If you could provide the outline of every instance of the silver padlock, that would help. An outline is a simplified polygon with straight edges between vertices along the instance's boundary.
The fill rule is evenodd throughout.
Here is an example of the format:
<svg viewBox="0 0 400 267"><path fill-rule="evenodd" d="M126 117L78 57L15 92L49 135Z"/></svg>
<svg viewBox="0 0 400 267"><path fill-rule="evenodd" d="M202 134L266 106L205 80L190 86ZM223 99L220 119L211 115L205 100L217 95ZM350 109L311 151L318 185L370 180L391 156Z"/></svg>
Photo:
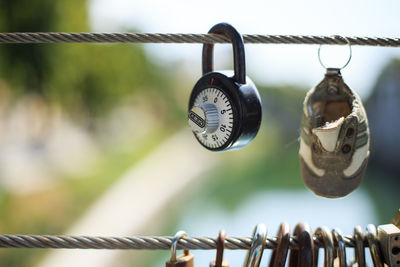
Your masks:
<svg viewBox="0 0 400 267"><path fill-rule="evenodd" d="M393 224L386 224L378 226L378 239L385 263L392 267L400 267L400 229Z"/></svg>
<svg viewBox="0 0 400 267"><path fill-rule="evenodd" d="M384 267L384 261L380 245L378 238L378 232L376 226L372 224L368 224L366 228L366 234L369 248L372 260L375 267Z"/></svg>
<svg viewBox="0 0 400 267"><path fill-rule="evenodd" d="M260 263L265 246L265 242L267 238L267 229L265 225L263 224L258 224L255 228L254 230L252 243L245 260L244 267L258 267Z"/></svg>

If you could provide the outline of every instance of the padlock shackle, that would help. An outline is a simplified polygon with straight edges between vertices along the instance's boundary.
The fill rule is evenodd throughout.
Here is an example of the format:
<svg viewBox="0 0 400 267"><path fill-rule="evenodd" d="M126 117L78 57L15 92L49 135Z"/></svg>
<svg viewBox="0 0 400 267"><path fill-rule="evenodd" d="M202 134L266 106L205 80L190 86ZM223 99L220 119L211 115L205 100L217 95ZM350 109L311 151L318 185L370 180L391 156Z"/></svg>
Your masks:
<svg viewBox="0 0 400 267"><path fill-rule="evenodd" d="M265 242L267 238L267 230L265 225L263 224L258 224L255 228L253 234L253 238L250 249L249 250L246 257L244 266L247 267L258 267L260 263L264 249L265 245Z"/></svg>
<svg viewBox="0 0 400 267"><path fill-rule="evenodd" d="M187 236L185 232L183 231L178 231L174 236L171 242L170 257L170 262L176 262L176 252L178 243L180 239L185 237ZM185 255L189 254L188 253L188 251L186 252L185 250Z"/></svg>
<svg viewBox="0 0 400 267"><path fill-rule="evenodd" d="M217 240L217 253L215 262L215 266L218 267L222 267L223 261L223 255L225 246L226 232L224 229L221 229Z"/></svg>
<svg viewBox="0 0 400 267"><path fill-rule="evenodd" d="M241 84L246 84L245 54L244 45L243 39L241 35L234 27L227 23L220 23L215 25L210 29L208 33L223 34L231 40L233 50L234 64L234 74L233 79L237 82ZM214 44L204 44L203 48L202 61L203 75L209 72L213 72L213 60Z"/></svg>

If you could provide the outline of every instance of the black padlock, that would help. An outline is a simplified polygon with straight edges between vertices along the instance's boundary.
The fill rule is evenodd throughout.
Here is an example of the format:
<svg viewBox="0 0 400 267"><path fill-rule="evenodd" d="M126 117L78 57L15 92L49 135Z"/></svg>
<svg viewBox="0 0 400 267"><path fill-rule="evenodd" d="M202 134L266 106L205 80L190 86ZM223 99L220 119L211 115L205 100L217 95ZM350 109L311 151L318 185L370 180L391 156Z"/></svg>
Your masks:
<svg viewBox="0 0 400 267"><path fill-rule="evenodd" d="M225 71L219 72L213 71L213 44L204 44L202 61L203 75L193 88L189 102L189 111L188 120L194 134L198 141L206 148L213 151L223 151L242 148L249 144L255 137L260 127L262 114L261 101L258 91L253 82L246 76L244 43L242 37L233 26L226 23L219 23L211 28L209 32L223 35L231 40L233 49L234 65L234 72L230 71Z"/></svg>

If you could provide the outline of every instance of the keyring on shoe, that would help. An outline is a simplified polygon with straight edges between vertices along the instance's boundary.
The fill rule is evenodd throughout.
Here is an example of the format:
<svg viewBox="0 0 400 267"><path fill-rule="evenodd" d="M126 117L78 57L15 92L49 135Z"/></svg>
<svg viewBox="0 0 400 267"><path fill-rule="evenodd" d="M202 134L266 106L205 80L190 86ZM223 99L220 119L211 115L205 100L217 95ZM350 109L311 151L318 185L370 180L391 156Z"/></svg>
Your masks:
<svg viewBox="0 0 400 267"><path fill-rule="evenodd" d="M347 38L343 36L332 36L335 38L339 38L344 39L347 43L349 50L349 56L347 62L341 67L337 69L343 69L348 65L351 60L352 56L352 52L351 43L348 38ZM323 62L321 56L321 50L322 44L321 44L318 49L318 57L320 64L323 68L327 69L326 65Z"/></svg>

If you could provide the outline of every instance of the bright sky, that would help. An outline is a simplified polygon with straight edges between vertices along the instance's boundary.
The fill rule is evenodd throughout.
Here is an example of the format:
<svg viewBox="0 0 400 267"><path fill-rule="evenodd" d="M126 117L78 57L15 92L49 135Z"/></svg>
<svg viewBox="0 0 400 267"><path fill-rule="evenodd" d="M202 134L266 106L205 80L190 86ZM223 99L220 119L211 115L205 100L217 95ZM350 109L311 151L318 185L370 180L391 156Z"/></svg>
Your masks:
<svg viewBox="0 0 400 267"><path fill-rule="evenodd" d="M233 25L240 33L279 34L369 36L390 37L400 37L399 23L400 1L396 0L378 1L323 1L319 0L307 1L273 1L259 0L237 1L227 0L211 1L207 0L197 1L170 0L166 1L149 0L143 1L121 0L91 0L90 8L92 28L96 31L119 31L129 28L135 28L143 32L180 33L205 33L216 23L227 22ZM318 45L259 45L251 44L246 46L247 73L256 83L271 84L291 84L311 87L317 84L323 77L324 71L319 64L317 56ZM348 67L342 71L346 83L362 96L366 96L375 82L380 70L391 57L400 57L400 48L353 47L353 57ZM177 62L191 74L194 83L201 74L201 44L154 44L145 46L154 59L168 65L175 66ZM322 46L322 54L326 64L332 67L338 66L347 60L348 52L346 47L334 46ZM225 66L231 62L230 49L228 45L216 45L216 67Z"/></svg>

